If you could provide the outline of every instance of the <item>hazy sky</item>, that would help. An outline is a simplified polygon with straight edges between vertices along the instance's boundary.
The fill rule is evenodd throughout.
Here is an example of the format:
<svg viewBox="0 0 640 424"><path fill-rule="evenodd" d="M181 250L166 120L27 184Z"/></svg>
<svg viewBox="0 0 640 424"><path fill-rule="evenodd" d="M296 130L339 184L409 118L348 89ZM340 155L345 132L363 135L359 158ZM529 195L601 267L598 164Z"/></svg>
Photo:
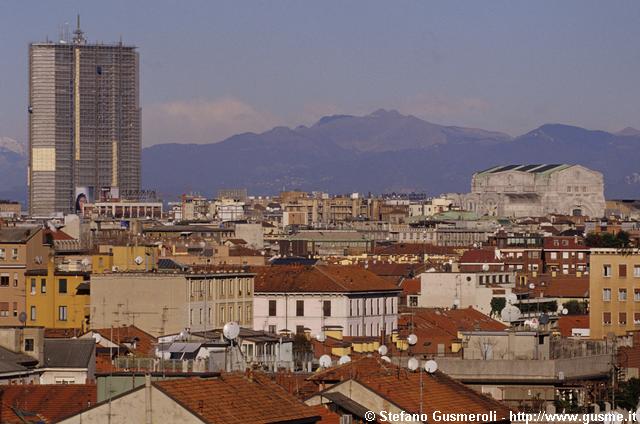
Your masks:
<svg viewBox="0 0 640 424"><path fill-rule="evenodd" d="M517 135L548 122L561 122L595 129L618 130L628 126L640 127L640 1L532 1L343 1L190 1L186 0L58 1L0 0L0 135L25 140L27 131L28 42L57 37L59 25L75 22L75 13L82 15L82 26L89 41L124 41L140 47L144 145L169 142L214 142L237 132L261 131L276 125L310 125L323 115L338 113L365 114L379 108L392 108L437 123L479 127Z"/></svg>

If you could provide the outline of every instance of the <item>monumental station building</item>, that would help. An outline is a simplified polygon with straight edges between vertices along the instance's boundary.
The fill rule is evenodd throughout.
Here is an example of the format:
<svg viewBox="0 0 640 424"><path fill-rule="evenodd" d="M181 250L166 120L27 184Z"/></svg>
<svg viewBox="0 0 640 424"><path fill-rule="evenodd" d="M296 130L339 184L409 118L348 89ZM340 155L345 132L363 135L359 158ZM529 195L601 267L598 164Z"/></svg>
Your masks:
<svg viewBox="0 0 640 424"><path fill-rule="evenodd" d="M481 215L514 217L539 216L550 214L561 214L577 216L603 217L605 209L603 174L580 165L558 164L532 164L528 165L506 165L496 166L473 174L470 194L451 194L447 195L458 206L464 209L476 212Z"/></svg>

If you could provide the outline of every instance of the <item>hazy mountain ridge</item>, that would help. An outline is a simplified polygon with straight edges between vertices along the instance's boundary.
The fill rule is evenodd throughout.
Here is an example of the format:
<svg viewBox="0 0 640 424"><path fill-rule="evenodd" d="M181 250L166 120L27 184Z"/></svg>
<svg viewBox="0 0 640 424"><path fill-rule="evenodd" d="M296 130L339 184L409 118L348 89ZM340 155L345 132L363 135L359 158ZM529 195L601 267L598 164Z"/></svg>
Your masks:
<svg viewBox="0 0 640 424"><path fill-rule="evenodd" d="M323 117L309 127L301 126L294 129L278 127L261 134L246 133L233 136L219 143L202 145L165 145L146 148L143 153L143 181L172 195L191 190L211 195L220 187L247 187L251 193L274 194L283 189L322 190L334 193L358 192L425 191L431 194L453 191L468 192L472 173L500 163L579 163L605 173L607 197L637 197L640 192L640 167L632 158L640 156L640 136L614 134L561 124L547 124L515 138L503 133L462 127L438 125L393 111L380 110L366 116L336 115ZM176 169L168 174L165 169Z"/></svg>
<svg viewBox="0 0 640 424"><path fill-rule="evenodd" d="M242 133L212 144L162 144L143 149L142 163L143 188L155 189L167 200L174 199L182 193L192 191L214 196L219 188L245 187L253 194L275 194L281 190L321 190L333 193L361 192L422 191L432 194L468 191L472 173L497 164L520 163L579 163L605 174L606 195L611 198L640 198L640 166L635 159L640 157L640 133L636 135L628 128L618 133L591 130L562 124L546 124L515 138L503 133L463 127L438 125L407 115L381 109L367 116L337 115L323 117L309 127L276 127L263 133ZM26 157L0 144L0 180L6 183L0 187L0 198L26 199Z"/></svg>

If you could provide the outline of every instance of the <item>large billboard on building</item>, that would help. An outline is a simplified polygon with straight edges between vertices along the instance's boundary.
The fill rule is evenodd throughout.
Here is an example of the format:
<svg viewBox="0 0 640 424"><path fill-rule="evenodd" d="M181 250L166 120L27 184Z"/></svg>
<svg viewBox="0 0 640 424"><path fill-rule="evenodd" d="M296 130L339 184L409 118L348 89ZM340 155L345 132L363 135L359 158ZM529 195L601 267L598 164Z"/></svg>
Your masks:
<svg viewBox="0 0 640 424"><path fill-rule="evenodd" d="M81 186L75 188L75 204L74 209L75 213L80 215L84 215L84 208L85 204L89 203L93 203L95 200L94 187L86 186Z"/></svg>

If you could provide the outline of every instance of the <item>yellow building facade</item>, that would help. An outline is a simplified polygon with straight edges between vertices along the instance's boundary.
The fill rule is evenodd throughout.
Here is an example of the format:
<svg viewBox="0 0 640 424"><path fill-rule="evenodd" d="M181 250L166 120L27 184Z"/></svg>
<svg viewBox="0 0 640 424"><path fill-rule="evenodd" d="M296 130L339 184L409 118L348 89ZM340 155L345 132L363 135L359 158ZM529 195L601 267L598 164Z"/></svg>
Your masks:
<svg viewBox="0 0 640 424"><path fill-rule="evenodd" d="M108 272L150 271L157 269L159 250L157 246L139 245L126 246L108 245L103 245L99 247L99 252L92 257L92 272L97 274Z"/></svg>
<svg viewBox="0 0 640 424"><path fill-rule="evenodd" d="M34 272L26 274L26 302L27 324L31 326L42 326L46 328L78 328L84 330L88 329L90 300L89 285L89 274L82 272L61 272L56 270L53 260L50 260L46 272Z"/></svg>
<svg viewBox="0 0 640 424"><path fill-rule="evenodd" d="M610 334L621 336L627 334L627 332L640 330L640 249L591 249L590 260L589 308L590 332L590 338L600 339Z"/></svg>

